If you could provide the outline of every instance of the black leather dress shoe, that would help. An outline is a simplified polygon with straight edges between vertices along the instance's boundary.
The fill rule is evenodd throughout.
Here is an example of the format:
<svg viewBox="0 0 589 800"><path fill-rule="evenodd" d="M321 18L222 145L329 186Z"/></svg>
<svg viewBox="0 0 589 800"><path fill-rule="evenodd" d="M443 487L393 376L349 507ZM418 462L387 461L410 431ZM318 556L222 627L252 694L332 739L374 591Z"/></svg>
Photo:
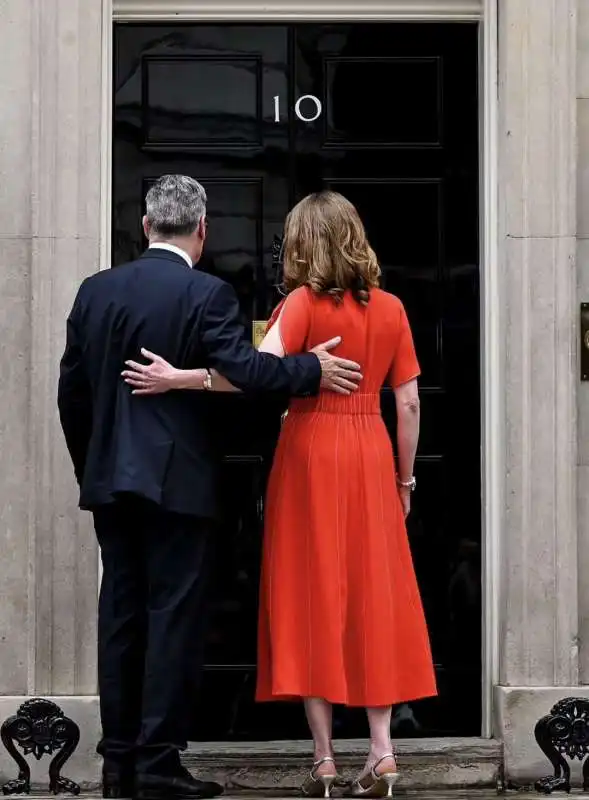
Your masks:
<svg viewBox="0 0 589 800"><path fill-rule="evenodd" d="M127 772L123 771L110 771L104 770L102 776L103 798L110 800L120 800L134 797L134 775L132 771Z"/></svg>
<svg viewBox="0 0 589 800"><path fill-rule="evenodd" d="M217 797L223 793L223 788L219 783L197 780L187 771L183 771L179 775L171 776L161 776L146 774L138 775L136 782L135 800L198 800Z"/></svg>

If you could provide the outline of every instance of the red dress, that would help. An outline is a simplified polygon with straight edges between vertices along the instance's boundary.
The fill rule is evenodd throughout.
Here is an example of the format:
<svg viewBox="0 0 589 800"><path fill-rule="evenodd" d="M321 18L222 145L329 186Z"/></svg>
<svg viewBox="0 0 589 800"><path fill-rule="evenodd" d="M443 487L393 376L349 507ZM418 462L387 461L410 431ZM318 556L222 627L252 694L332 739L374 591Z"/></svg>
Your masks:
<svg viewBox="0 0 589 800"><path fill-rule="evenodd" d="M268 485L259 617L257 699L261 701L314 697L352 706L385 706L437 694L428 635L397 489L391 441L380 412L380 388L386 381L394 388L418 376L419 368L405 311L399 299L380 290L372 290L368 307L362 307L347 293L340 305L303 287L291 293L281 308L280 331L286 353L300 353L339 334L343 340L334 353L362 364L363 380L359 392L347 397L323 391L317 398L293 398L281 432Z"/></svg>

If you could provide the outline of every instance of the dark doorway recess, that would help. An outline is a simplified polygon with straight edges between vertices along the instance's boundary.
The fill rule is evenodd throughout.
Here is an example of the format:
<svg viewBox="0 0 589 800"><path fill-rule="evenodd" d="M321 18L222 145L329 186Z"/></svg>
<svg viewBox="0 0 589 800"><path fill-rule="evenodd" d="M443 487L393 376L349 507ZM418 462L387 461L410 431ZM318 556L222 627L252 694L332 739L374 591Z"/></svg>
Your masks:
<svg viewBox="0 0 589 800"><path fill-rule="evenodd" d="M434 650L440 697L395 710L395 736L479 735L481 710L481 553L479 324L478 35L476 24L316 23L285 25L262 24L116 25L114 81L113 264L136 257L144 246L139 220L148 183L163 173L182 172L200 179L209 194L209 239L201 266L232 282L239 296L247 336L254 320L266 320L277 299L279 264L276 246L287 210L303 195L326 185L338 189L357 205L382 266L384 288L400 296L408 310L422 367L422 434L416 473L419 484L408 529ZM300 705L254 705L256 613L265 480L278 426L277 410L270 399L235 397L214 398L225 456L223 486L226 503L201 703L194 714L194 739L215 740L295 739L307 736ZM338 709L335 718L336 736L353 737L366 735L363 712ZM382 411L393 434L395 410L392 394L382 391Z"/></svg>

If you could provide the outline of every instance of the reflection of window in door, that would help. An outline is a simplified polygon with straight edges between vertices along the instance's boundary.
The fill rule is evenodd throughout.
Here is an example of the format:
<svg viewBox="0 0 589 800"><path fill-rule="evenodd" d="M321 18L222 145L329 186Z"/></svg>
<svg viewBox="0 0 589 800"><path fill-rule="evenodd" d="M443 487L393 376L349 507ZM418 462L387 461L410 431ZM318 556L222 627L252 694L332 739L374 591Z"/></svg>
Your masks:
<svg viewBox="0 0 589 800"><path fill-rule="evenodd" d="M480 733L480 517L478 317L478 185L477 26L468 24L315 23L288 25L249 24L153 26L126 24L115 29L114 192L113 263L134 257L144 247L139 222L145 184L164 172L186 172L202 181L208 193L209 238L201 267L231 282L238 294L248 338L253 320L266 320L277 298L277 261L273 246L291 204L309 191L330 185L356 203L381 263L383 288L399 295L407 307L422 367L422 432L417 472L419 486L408 530L434 649L440 698L395 709L395 735L475 735ZM195 715L194 738L274 739L307 736L300 707L280 704L253 708L256 613L263 487L282 408L279 399L234 397L215 398L220 447L226 457L222 481L228 512L222 536L224 560L218 567L202 707ZM337 709L334 725L339 736L356 737L366 733L361 710ZM382 397L383 416L394 436L394 398L385 390ZM317 105L307 98L294 112L299 97L317 97L322 113L309 123ZM448 480L461 479L460 503ZM280 98L279 123L274 98Z"/></svg>

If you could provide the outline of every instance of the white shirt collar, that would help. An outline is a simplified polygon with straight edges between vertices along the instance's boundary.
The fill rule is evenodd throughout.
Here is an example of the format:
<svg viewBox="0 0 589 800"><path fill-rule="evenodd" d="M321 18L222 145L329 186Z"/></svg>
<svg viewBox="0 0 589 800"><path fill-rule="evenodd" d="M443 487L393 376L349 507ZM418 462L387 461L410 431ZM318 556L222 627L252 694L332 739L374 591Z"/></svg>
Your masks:
<svg viewBox="0 0 589 800"><path fill-rule="evenodd" d="M149 249L160 249L169 251L174 253L182 257L190 268L193 268L193 264L192 260L188 254L182 249L170 243L160 242L162 243L154 243L150 244Z"/></svg>

